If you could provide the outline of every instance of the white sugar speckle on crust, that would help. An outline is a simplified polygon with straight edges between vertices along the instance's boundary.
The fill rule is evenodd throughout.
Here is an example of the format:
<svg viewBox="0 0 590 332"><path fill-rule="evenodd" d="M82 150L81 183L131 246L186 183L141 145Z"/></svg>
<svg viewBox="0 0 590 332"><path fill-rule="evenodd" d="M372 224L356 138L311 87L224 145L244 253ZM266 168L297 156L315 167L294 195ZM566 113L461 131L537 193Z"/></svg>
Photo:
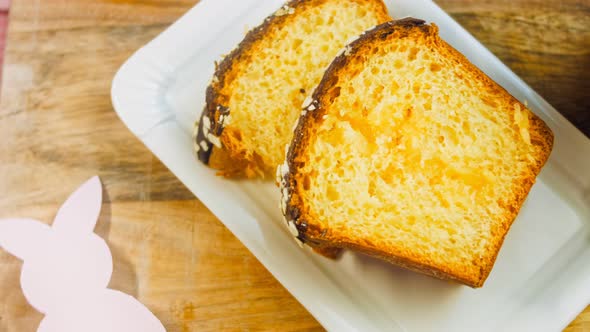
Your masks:
<svg viewBox="0 0 590 332"><path fill-rule="evenodd" d="M343 56L348 56L352 53L351 52L352 49L350 45L346 45L343 49L342 48L338 54L338 56L345 55Z"/></svg>
<svg viewBox="0 0 590 332"><path fill-rule="evenodd" d="M229 124L231 117L230 119L231 114L227 113L222 113L220 112L218 120L219 125L223 128L227 125ZM222 110L222 106L220 105L218 105L216 109L217 111L221 111ZM228 108L225 110L229 112L229 108Z"/></svg>
<svg viewBox="0 0 590 332"><path fill-rule="evenodd" d="M277 16L289 15L294 13L295 11L295 9L286 5L285 5L276 11L274 15Z"/></svg>
<svg viewBox="0 0 590 332"><path fill-rule="evenodd" d="M305 109L313 103L313 100L311 95L309 96L307 96L303 103L301 108L304 109Z"/></svg>
<svg viewBox="0 0 590 332"><path fill-rule="evenodd" d="M276 170L275 177L276 182L280 184L282 179L282 175L281 177L282 172L281 167L282 169L282 165L278 165Z"/></svg>
<svg viewBox="0 0 590 332"><path fill-rule="evenodd" d="M284 163L277 167L276 175L276 179L280 186L281 197L280 202L280 207L284 220L287 224L290 231L295 238L299 235L298 231L293 221L286 220L287 209L287 205L289 198L289 189L287 188L287 184L286 177L289 172L289 168L288 161L289 160L285 159ZM288 152L289 148L289 144L286 144L285 149L285 153L287 159ZM299 240L298 244L301 246L304 244Z"/></svg>
<svg viewBox="0 0 590 332"><path fill-rule="evenodd" d="M206 115L204 115L203 118L203 133L206 137L209 133L211 128L211 123L210 118Z"/></svg>
<svg viewBox="0 0 590 332"><path fill-rule="evenodd" d="M297 119L294 123L294 124L291 130L293 133L296 129L298 124L298 120Z"/></svg>
<svg viewBox="0 0 590 332"><path fill-rule="evenodd" d="M307 110L309 111L313 111L317 109L314 103L313 102L308 106Z"/></svg>
<svg viewBox="0 0 590 332"><path fill-rule="evenodd" d="M203 151L207 152L209 150L209 146L206 141L201 141L199 145L200 145L203 150Z"/></svg>
<svg viewBox="0 0 590 332"><path fill-rule="evenodd" d="M285 207L289 199L289 194L288 189L286 186L287 184L284 175L279 178L281 178L279 182L281 189L281 200L284 201ZM281 170L281 175L284 174L283 170L282 172Z"/></svg>
<svg viewBox="0 0 590 332"><path fill-rule="evenodd" d="M281 198L281 202L282 200L281 204L284 204L285 208L285 212L282 214L286 214L287 203L289 198L288 195L282 195ZM284 183L281 183L281 185L284 185Z"/></svg>
<svg viewBox="0 0 590 332"><path fill-rule="evenodd" d="M299 236L299 233L294 222L293 221L289 221L288 224L289 231L290 231L292 235L296 237Z"/></svg>
<svg viewBox="0 0 590 332"><path fill-rule="evenodd" d="M286 212L286 205L285 200L281 199L280 202L280 209L283 214L287 213Z"/></svg>
<svg viewBox="0 0 590 332"><path fill-rule="evenodd" d="M277 167L276 179L277 181L281 186L281 187L285 185L287 183L286 182L285 178L288 173L288 164L285 162ZM285 170L286 168L286 172Z"/></svg>
<svg viewBox="0 0 590 332"><path fill-rule="evenodd" d="M195 139L193 142L193 147L195 152L198 153L200 150L200 146L196 141Z"/></svg>
<svg viewBox="0 0 590 332"><path fill-rule="evenodd" d="M218 148L222 148L221 143L220 138L209 133L206 137L208 141L212 143L212 144Z"/></svg>
<svg viewBox="0 0 590 332"><path fill-rule="evenodd" d="M289 167L286 161L283 165L282 170L282 174L281 174L283 178L286 177L289 172Z"/></svg>
<svg viewBox="0 0 590 332"><path fill-rule="evenodd" d="M218 148L222 148L221 142L219 137L215 135L211 132L211 119L205 114L202 119L203 130L203 134L206 140ZM219 116L218 123L222 128L227 125L230 121L230 114L222 114ZM209 146L205 147L203 144L207 142L200 142L202 149L206 152L209 148ZM219 104L216 108L219 111L223 107ZM197 132L199 132L195 131L195 136Z"/></svg>
<svg viewBox="0 0 590 332"><path fill-rule="evenodd" d="M347 45L344 49L344 54L345 56L349 56L351 53L352 49L350 45Z"/></svg>

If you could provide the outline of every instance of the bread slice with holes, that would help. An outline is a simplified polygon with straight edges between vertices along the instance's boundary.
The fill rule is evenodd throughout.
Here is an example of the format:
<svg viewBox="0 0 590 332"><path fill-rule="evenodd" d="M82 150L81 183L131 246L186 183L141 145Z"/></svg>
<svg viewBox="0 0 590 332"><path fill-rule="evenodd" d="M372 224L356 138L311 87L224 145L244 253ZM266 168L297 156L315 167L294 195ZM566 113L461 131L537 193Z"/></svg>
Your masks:
<svg viewBox="0 0 590 332"><path fill-rule="evenodd" d="M473 287L481 287L491 270L504 238L552 149L553 135L544 122L439 37L436 25L410 18L386 23L366 33L347 47L347 51L333 61L299 120L286 160L277 173L282 189L282 208L289 227L298 240L316 248L350 248L438 278L455 280Z"/></svg>
<svg viewBox="0 0 590 332"><path fill-rule="evenodd" d="M240 177L263 177L268 174L272 176L285 155L284 147L292 139L292 128L300 113L302 103L319 82L325 69L348 41L368 29L391 19L382 0L295 0L289 2L265 20L263 24L249 32L241 43L218 65L211 83L206 92L206 105L195 131L195 148L201 161L220 171L220 175Z"/></svg>

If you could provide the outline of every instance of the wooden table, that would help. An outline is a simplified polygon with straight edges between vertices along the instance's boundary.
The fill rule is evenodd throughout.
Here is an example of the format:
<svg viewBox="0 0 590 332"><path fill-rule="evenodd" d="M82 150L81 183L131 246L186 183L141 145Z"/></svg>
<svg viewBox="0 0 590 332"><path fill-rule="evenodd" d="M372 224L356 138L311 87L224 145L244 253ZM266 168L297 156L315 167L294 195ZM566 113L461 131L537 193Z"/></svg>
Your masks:
<svg viewBox="0 0 590 332"><path fill-rule="evenodd" d="M119 121L110 103L110 84L115 71L134 51L164 29L196 2L187 0L100 0L14 0L11 9L0 110L0 216L26 216L51 221L61 203L73 189L95 173L101 175L107 193L97 232L108 240L114 254L115 270L111 286L136 296L156 314L170 331L269 330L323 330L312 317L264 268L249 252ZM453 16L586 134L590 135L590 3L586 0L502 0L498 1L440 0L439 4ZM34 331L42 316L29 307L21 293L18 280L21 262L0 251L0 332ZM567 331L590 331L590 309L586 309Z"/></svg>
<svg viewBox="0 0 590 332"><path fill-rule="evenodd" d="M2 68L3 58L7 24L8 16L8 11L10 4L9 0L0 0L0 82L1 84Z"/></svg>

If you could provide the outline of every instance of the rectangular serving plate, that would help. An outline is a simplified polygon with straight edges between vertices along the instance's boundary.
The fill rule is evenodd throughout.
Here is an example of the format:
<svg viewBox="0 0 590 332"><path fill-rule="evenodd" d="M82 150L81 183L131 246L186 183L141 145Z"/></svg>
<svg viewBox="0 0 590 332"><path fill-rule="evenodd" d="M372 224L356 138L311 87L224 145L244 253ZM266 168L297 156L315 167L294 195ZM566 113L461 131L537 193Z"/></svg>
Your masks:
<svg viewBox="0 0 590 332"><path fill-rule="evenodd" d="M477 290L423 276L353 252L347 252L340 261L331 261L298 247L284 227L278 207L279 192L273 183L258 181L232 181L215 176L215 172L195 160L192 149L192 127L204 104L204 91L214 71L214 61L230 51L243 38L246 28L255 26L283 4L283 0L203 0L155 39L135 53L118 71L112 84L112 100L117 113L130 130L234 233L265 266L310 312L329 331L556 331L565 327L590 301L590 141L570 123L433 2L426 0L397 0L385 1L393 17L413 16L438 25L442 37L537 114L549 125L555 134L554 150L507 237L493 270L484 287Z"/></svg>

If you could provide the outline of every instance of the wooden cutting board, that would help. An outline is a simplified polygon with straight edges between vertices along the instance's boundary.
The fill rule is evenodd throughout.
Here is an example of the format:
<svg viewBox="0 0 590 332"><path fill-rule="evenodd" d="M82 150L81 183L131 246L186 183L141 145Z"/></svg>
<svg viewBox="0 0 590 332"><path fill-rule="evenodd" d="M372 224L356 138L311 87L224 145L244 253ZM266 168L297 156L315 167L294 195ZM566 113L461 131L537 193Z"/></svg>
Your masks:
<svg viewBox="0 0 590 332"><path fill-rule="evenodd" d="M115 71L138 48L150 40L196 3L188 0L69 0L12 0L0 108L0 216L26 216L50 222L63 201L73 189L95 173L102 177L106 194L97 232L107 239L114 255L114 273L111 286L136 296L160 318L170 332L235 330L322 331L320 325L266 270L249 252L124 126L113 111L110 100L110 84ZM446 0L437 2L586 134L590 134L589 82L590 78L590 5L587 0L498 0ZM42 317L26 303L19 286L20 261L0 251L0 332L34 331ZM590 331L590 308L573 322L568 331Z"/></svg>

